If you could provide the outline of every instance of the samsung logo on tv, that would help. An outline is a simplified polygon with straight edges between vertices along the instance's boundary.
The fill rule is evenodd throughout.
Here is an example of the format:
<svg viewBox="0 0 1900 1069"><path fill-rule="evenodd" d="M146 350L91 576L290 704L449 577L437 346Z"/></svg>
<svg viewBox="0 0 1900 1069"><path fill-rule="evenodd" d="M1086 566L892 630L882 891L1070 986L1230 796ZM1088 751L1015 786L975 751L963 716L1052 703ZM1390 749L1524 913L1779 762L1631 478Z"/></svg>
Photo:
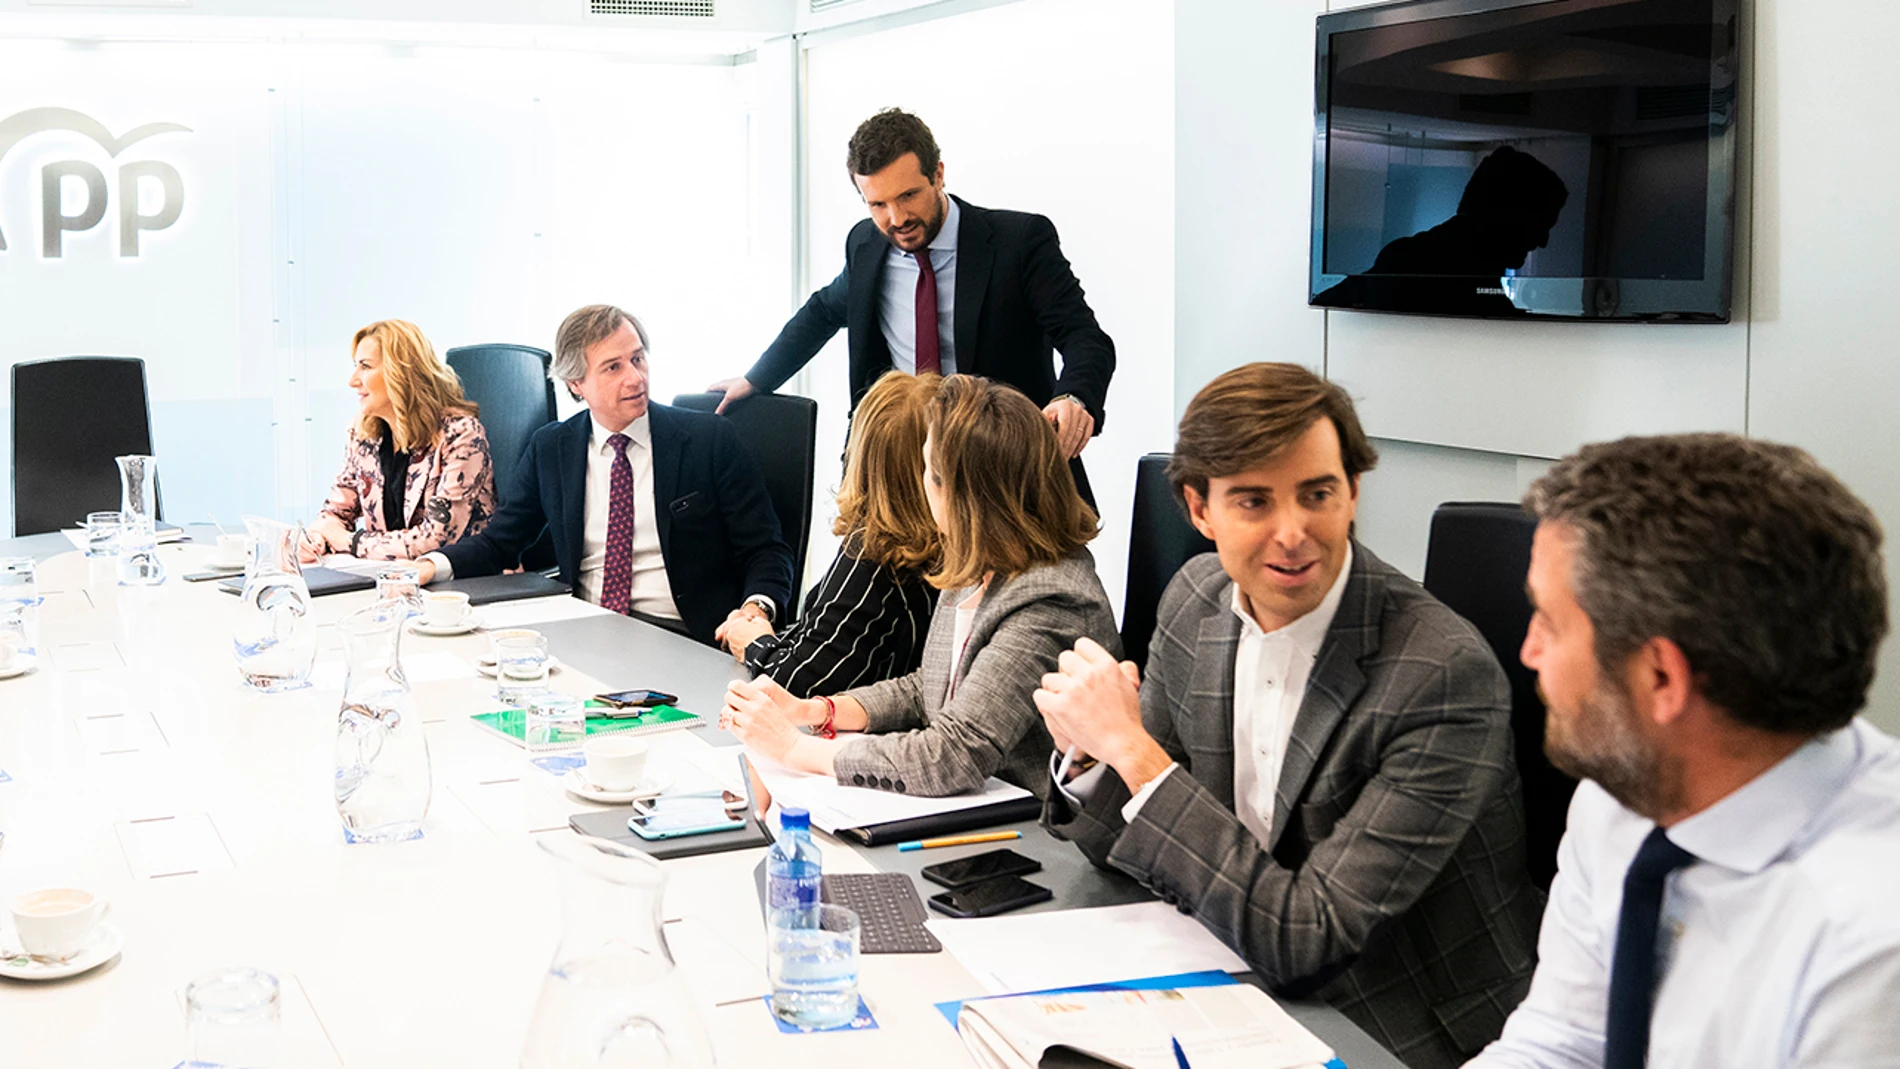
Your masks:
<svg viewBox="0 0 1900 1069"><path fill-rule="evenodd" d="M1505 290L1497 287L1475 287L1474 293L1481 295L1489 295L1506 296Z"/></svg>

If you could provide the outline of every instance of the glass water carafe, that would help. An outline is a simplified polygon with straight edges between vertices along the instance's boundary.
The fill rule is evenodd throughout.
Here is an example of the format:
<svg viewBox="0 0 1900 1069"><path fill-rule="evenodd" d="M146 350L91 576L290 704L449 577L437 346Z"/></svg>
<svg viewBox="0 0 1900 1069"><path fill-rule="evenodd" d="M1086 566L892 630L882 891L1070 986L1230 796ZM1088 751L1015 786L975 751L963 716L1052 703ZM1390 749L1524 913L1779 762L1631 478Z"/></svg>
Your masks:
<svg viewBox="0 0 1900 1069"><path fill-rule="evenodd" d="M272 692L307 686L317 651L316 625L309 591L301 570L297 549L303 534L301 527L249 515L244 519L252 546L233 643L236 664L245 683L255 690Z"/></svg>
<svg viewBox="0 0 1900 1069"><path fill-rule="evenodd" d="M431 798L431 765L422 723L399 660L401 628L408 618L409 604L405 598L388 598L349 615L338 624L345 642L348 670L335 741L335 797L345 835L349 842L387 842L419 838Z"/></svg>
<svg viewBox="0 0 1900 1069"><path fill-rule="evenodd" d="M125 455L116 458L122 481L122 520L117 553L117 568L120 586L156 585L164 581L165 571L158 554L156 536L156 458L148 455Z"/></svg>
<svg viewBox="0 0 1900 1069"><path fill-rule="evenodd" d="M555 860L560 882L563 934L542 986L519 1066L528 1069L704 1069L715 1065L709 1035L664 941L661 910L666 879L657 861L637 850L603 839L564 835L539 838L538 845Z"/></svg>

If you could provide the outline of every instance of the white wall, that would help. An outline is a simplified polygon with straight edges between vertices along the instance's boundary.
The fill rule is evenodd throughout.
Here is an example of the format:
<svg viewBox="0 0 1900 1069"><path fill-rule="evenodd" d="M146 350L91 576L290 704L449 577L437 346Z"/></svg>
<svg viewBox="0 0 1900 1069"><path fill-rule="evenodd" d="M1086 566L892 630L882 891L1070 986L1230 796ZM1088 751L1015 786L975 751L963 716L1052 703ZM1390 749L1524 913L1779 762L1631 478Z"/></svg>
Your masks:
<svg viewBox="0 0 1900 1069"><path fill-rule="evenodd" d="M784 145L790 84L784 47L757 63L646 60L596 51L301 39L290 25L268 40L121 40L75 48L63 40L0 39L0 120L35 107L65 106L102 121L113 135L153 121L190 127L139 142L115 159L85 135L53 130L24 139L0 160L0 223L11 247L0 258L0 365L57 355L108 354L145 357L168 518L233 522L244 512L310 518L336 472L356 398L347 390L349 338L356 328L385 316L415 320L440 350L467 343L514 340L550 349L559 318L581 304L612 301L640 314L653 337L655 395L666 398L745 368L758 338L774 330L790 299L788 169ZM106 222L65 239L65 256L48 260L40 251L41 168L69 157L96 164L113 180ZM118 256L117 167L148 158L178 169L185 203L176 225L144 236L138 258ZM83 183L68 179L67 211L84 203ZM10 530L11 493L0 502L0 530Z"/></svg>
<svg viewBox="0 0 1900 1069"><path fill-rule="evenodd" d="M896 105L918 114L930 125L943 153L947 189L977 205L1043 213L1051 218L1094 312L1117 346L1118 364L1107 400L1106 431L1085 450L1084 460L1104 517L1104 531L1091 548L1112 601L1120 609L1135 461L1144 452L1169 448L1172 439L1173 251L1172 22L1169 8L1140 0L1023 0L937 20L836 39L816 35L808 55L807 187L810 207L810 283L823 286L840 271L845 234L866 212L844 169L845 146L856 125L879 108ZM821 405L820 484L835 490L847 399L843 332L811 365L809 392ZM823 568L834 549L828 539L814 539L813 568ZM828 496L816 511L828 515Z"/></svg>
<svg viewBox="0 0 1900 1069"><path fill-rule="evenodd" d="M1359 534L1373 550L1416 576L1422 568L1431 508L1443 500L1514 499L1546 463L1587 441L1631 433L1724 429L1787 441L1809 448L1871 503L1890 529L1900 530L1900 483L1888 413L1900 400L1900 366L1894 358L1891 248L1900 243L1900 212L1887 189L1900 128L1900 97L1878 43L1900 31L1900 7L1877 0L1841 0L1821 19L1795 0L1754 0L1754 33L1743 38L1754 105L1743 112L1741 158L1752 162L1738 190L1736 316L1729 326L1482 322L1312 310L1304 305L1311 192L1313 37L1321 1L1177 0L1178 325L1177 408L1218 371L1253 358L1290 359L1324 370L1353 393L1385 461L1364 483ZM1890 728L1900 727L1900 643L1887 644L1869 715Z"/></svg>

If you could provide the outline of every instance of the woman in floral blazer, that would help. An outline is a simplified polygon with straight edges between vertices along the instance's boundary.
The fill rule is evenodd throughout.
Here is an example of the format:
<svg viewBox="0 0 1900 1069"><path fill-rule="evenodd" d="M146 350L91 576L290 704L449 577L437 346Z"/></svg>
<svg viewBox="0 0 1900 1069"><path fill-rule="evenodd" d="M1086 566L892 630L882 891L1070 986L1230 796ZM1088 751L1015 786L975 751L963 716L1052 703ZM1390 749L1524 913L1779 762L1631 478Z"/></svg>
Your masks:
<svg viewBox="0 0 1900 1069"><path fill-rule="evenodd" d="M302 552L306 561L330 552L369 559L412 559L481 529L495 512L496 499L489 447L474 404L466 399L454 372L441 362L418 327L402 320L385 320L360 329L353 338L353 372L349 382L361 401L360 419L351 429L344 465Z"/></svg>

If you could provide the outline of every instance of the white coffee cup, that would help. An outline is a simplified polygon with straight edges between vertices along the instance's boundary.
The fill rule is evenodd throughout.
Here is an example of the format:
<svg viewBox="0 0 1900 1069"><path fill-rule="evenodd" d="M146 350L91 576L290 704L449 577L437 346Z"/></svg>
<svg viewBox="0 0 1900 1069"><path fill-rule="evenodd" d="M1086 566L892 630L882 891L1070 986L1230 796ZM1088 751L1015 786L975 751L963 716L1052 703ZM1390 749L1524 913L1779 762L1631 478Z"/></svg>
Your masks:
<svg viewBox="0 0 1900 1069"><path fill-rule="evenodd" d="M581 748L586 761L584 776L592 785L606 791L621 792L635 789L641 784L648 753L648 746L643 740L622 735L608 734L589 739Z"/></svg>
<svg viewBox="0 0 1900 1069"><path fill-rule="evenodd" d="M46 961L64 961L76 955L86 947L95 929L109 911L109 903L89 892L74 888L49 888L17 895L8 904L15 929L26 952L34 958Z"/></svg>
<svg viewBox="0 0 1900 1069"><path fill-rule="evenodd" d="M467 593L450 591L426 593L423 598L423 618L430 627L443 628L458 626L465 622L472 611Z"/></svg>
<svg viewBox="0 0 1900 1069"><path fill-rule="evenodd" d="M219 563L229 566L238 566L247 563L249 552L247 535L235 533L222 533L217 536L216 552Z"/></svg>

